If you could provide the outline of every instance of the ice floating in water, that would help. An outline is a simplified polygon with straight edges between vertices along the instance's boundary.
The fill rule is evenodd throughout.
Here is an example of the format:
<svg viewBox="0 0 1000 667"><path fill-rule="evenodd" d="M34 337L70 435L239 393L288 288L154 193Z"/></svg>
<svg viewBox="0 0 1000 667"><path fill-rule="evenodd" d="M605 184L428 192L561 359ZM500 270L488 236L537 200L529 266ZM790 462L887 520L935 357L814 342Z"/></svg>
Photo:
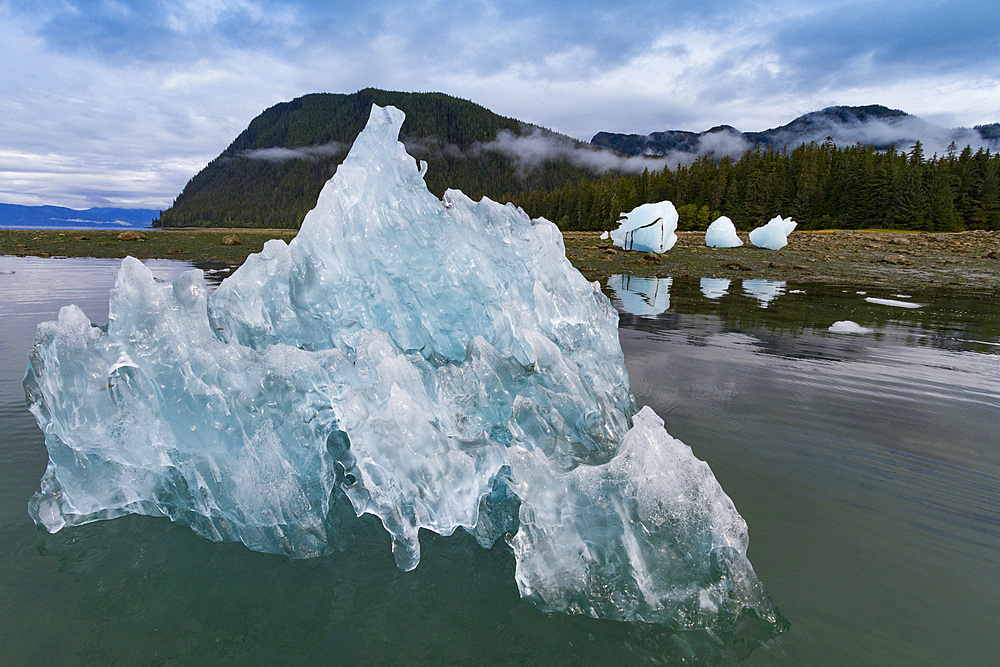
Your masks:
<svg viewBox="0 0 1000 667"><path fill-rule="evenodd" d="M618 317L606 296L568 263L558 228L517 208L448 191L441 202L426 189L417 165L396 139L404 116L394 108L373 107L371 119L291 243L270 240L208 298L201 270L189 270L172 283L159 282L139 260L125 258L110 298L107 327L93 326L77 306L64 306L57 321L40 324L24 383L28 402L44 434L50 460L28 512L49 530L132 513L170 518L213 540L238 540L258 551L313 557L341 538L328 514L332 503L349 503L354 513L376 515L391 535L397 564L406 571L419 564L419 528L447 535L462 527L487 548L505 534L516 556L515 578L521 593L544 609L693 628L731 629L746 607L776 631L784 625L745 557L748 539L745 523L704 462L664 430L662 422L648 407L636 413L617 333Z"/></svg>
<svg viewBox="0 0 1000 667"><path fill-rule="evenodd" d="M918 303L873 297L866 297L865 301L875 304L888 306L914 309L923 307L925 305Z"/></svg>
<svg viewBox="0 0 1000 667"><path fill-rule="evenodd" d="M710 299L714 299L722 297L727 293L731 283L731 279L700 278L700 288L704 296Z"/></svg>
<svg viewBox="0 0 1000 667"><path fill-rule="evenodd" d="M640 205L628 213L623 213L618 229L610 232L610 237L614 245L629 250L663 253L673 247L678 239L675 233L678 221L678 214L670 200Z"/></svg>
<svg viewBox="0 0 1000 667"><path fill-rule="evenodd" d="M621 304L622 311L645 317L654 317L668 310L670 306L670 300L669 289L672 283L672 279L668 277L662 278L642 278L629 275L615 275L610 276L607 284Z"/></svg>
<svg viewBox="0 0 1000 667"><path fill-rule="evenodd" d="M729 217L721 216L710 224L706 232L706 245L710 247L715 247L726 248L743 246L742 240L738 237L735 226Z"/></svg>
<svg viewBox="0 0 1000 667"><path fill-rule="evenodd" d="M855 322L848 320L843 321L838 321L831 325L828 330L833 333L856 334L867 334L872 332L872 329L860 325Z"/></svg>
<svg viewBox="0 0 1000 667"><path fill-rule="evenodd" d="M748 295L759 300L761 308L766 308L772 300L781 295L785 292L785 281L774 281L763 279L757 279L755 280L742 280L743 291Z"/></svg>
<svg viewBox="0 0 1000 667"><path fill-rule="evenodd" d="M787 238L795 228L797 224L790 218L784 218L777 216L769 221L766 225L756 228L750 232L749 237L751 243L755 246L768 249L777 250L787 245Z"/></svg>

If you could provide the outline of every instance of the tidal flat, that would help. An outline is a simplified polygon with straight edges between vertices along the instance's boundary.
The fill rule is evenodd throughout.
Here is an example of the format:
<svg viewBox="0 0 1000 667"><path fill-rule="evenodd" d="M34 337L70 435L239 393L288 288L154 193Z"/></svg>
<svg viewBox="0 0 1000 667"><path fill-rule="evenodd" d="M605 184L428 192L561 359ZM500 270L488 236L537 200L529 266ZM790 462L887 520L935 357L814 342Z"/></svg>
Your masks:
<svg viewBox="0 0 1000 667"><path fill-rule="evenodd" d="M624 251L599 238L599 232L563 232L568 259L589 279L604 282L613 274L628 274L641 277L704 277L791 280L798 282L851 282L886 287L918 284L970 288L1000 286L1000 231L921 232L861 231L836 230L828 231L794 231L787 246L776 251L750 246L746 232L738 233L745 246L734 248L710 248L704 245L704 232L679 232L676 246L662 255ZM130 255L140 259L174 259L233 267L241 265L248 255L260 251L267 240L275 237L290 242L297 230L187 228L183 229L143 230L139 240L127 240L119 230L0 230L0 255L29 256L119 258ZM239 243L223 244L226 236L235 236Z"/></svg>

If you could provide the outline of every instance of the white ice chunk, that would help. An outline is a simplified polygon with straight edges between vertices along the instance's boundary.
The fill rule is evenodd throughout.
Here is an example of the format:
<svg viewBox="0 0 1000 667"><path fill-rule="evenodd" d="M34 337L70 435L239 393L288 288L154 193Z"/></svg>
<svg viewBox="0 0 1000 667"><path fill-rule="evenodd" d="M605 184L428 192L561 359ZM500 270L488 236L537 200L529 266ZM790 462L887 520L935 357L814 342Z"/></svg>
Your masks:
<svg viewBox="0 0 1000 667"><path fill-rule="evenodd" d="M872 332L872 329L860 325L855 322L848 320L838 321L831 325L828 330L832 333L855 334L867 334Z"/></svg>
<svg viewBox="0 0 1000 667"><path fill-rule="evenodd" d="M726 294L731 284L731 280L723 278L719 279L713 278L700 278L700 288L704 296L710 299L720 298Z"/></svg>
<svg viewBox="0 0 1000 667"><path fill-rule="evenodd" d="M738 247L743 245L742 240L738 237L735 226L731 219L725 216L721 216L711 223L706 232L706 245L710 247L717 247L721 248Z"/></svg>
<svg viewBox="0 0 1000 667"><path fill-rule="evenodd" d="M568 263L559 229L544 219L530 220L521 209L449 190L441 201L428 191L416 163L397 140L404 113L374 106L370 121L291 242L269 241L208 298L201 270L192 270L171 283L159 282L139 260L125 258L110 296L108 326L94 327L78 307L64 307L57 321L40 324L24 383L28 403L44 434L50 460L28 513L49 531L131 513L170 518L213 540L238 540L255 550L311 558L343 538L329 514L331 502L349 503L355 514L374 514L389 533L398 567L408 571L419 563L421 528L445 535L464 527L485 547L511 533L520 592L544 608L682 627L732 628L745 607L776 628L782 623L746 559L746 526L704 462L671 437L651 409L636 413L618 335L618 316L606 296ZM669 278L645 301L651 312L666 303Z"/></svg>
<svg viewBox="0 0 1000 667"><path fill-rule="evenodd" d="M743 290L747 295L756 299L760 302L760 307L767 308L770 302L785 292L785 281L775 281L764 279L756 279L754 280L742 280L742 286Z"/></svg>
<svg viewBox="0 0 1000 667"><path fill-rule="evenodd" d="M645 317L654 317L668 310L670 306L670 300L669 289L673 281L670 277L660 278L642 278L629 275L616 275L611 276L608 280L608 286L614 293L625 312Z"/></svg>
<svg viewBox="0 0 1000 667"><path fill-rule="evenodd" d="M870 303L887 306L914 309L923 307L925 305L919 303L872 297L866 297L865 300Z"/></svg>
<svg viewBox="0 0 1000 667"><path fill-rule="evenodd" d="M673 247L677 240L676 231L678 220L678 214L670 200L640 205L628 213L623 214L618 228L609 234L614 245L629 250L662 253Z"/></svg>
<svg viewBox="0 0 1000 667"><path fill-rule="evenodd" d="M787 245L787 238L795 228L797 224L790 218L784 218L777 216L769 221L766 225L756 228L750 232L749 237L751 243L758 247L774 250L778 250Z"/></svg>

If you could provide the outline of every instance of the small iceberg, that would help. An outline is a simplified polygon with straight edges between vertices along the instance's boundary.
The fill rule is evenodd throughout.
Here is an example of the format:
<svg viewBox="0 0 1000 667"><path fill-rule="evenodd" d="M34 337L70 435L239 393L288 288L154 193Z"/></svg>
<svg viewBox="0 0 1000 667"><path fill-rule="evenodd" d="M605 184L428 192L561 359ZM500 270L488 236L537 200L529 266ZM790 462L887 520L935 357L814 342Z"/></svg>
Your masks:
<svg viewBox="0 0 1000 667"><path fill-rule="evenodd" d="M676 232L678 220L678 213L670 200L656 203L649 203L638 206L628 213L623 213L618 229L610 232L610 237L614 245L627 250L662 253L673 247L677 240Z"/></svg>
<svg viewBox="0 0 1000 667"><path fill-rule="evenodd" d="M925 305L919 303L872 297L866 297L865 301L873 304L914 309L923 307Z"/></svg>
<svg viewBox="0 0 1000 667"><path fill-rule="evenodd" d="M765 225L752 230L749 235L750 242L755 246L773 250L778 250L787 245L787 238L798 224L790 218L783 218L777 215Z"/></svg>
<svg viewBox="0 0 1000 667"><path fill-rule="evenodd" d="M848 320L843 321L838 321L831 325L828 330L832 333L851 334L867 334L872 332L872 329L862 326L855 322Z"/></svg>
<svg viewBox="0 0 1000 667"><path fill-rule="evenodd" d="M738 237L734 223L726 216L721 216L711 223L706 232L706 245L710 247L726 248L743 246L742 240Z"/></svg>
<svg viewBox="0 0 1000 667"><path fill-rule="evenodd" d="M724 278L720 279L714 278L700 278L700 289L705 297L711 299L716 299L725 295L728 291L732 280Z"/></svg>
<svg viewBox="0 0 1000 667"><path fill-rule="evenodd" d="M614 293L624 311L642 317L654 317L668 310L670 306L669 289L672 283L672 278L642 278L629 275L618 275L611 276L608 280L608 286Z"/></svg>
<svg viewBox="0 0 1000 667"><path fill-rule="evenodd" d="M756 299L760 302L760 307L767 308L770 302L785 292L786 281L774 281L763 279L758 279L754 280L743 280L742 285L744 291L747 295Z"/></svg>

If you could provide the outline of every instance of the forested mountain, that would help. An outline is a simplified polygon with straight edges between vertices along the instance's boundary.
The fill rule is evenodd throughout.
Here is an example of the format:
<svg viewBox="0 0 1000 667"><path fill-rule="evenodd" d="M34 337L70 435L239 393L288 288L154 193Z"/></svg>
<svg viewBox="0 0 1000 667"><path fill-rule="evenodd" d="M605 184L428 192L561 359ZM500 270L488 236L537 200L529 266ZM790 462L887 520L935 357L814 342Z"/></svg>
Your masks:
<svg viewBox="0 0 1000 667"><path fill-rule="evenodd" d="M1000 136L1000 124L980 126L932 152L921 141L904 139L911 132L931 127L909 114L881 107L832 107L763 133L742 133L726 125L701 133L660 133L688 158L681 161L630 157L496 114L474 103L438 93L405 93L366 89L353 94L313 94L271 107L253 120L232 144L189 182L170 209L161 213L160 226L297 227L367 121L372 103L397 106L407 112L400 136L410 154L429 163L425 182L439 197L446 188L458 188L472 197L516 202L534 217L544 216L565 229L608 229L621 214L642 203L670 199L679 209L682 229L701 229L721 213L728 216L743 230L761 224L775 215L792 216L804 228L883 228L937 230L976 228L1000 229L1000 154L979 146ZM815 133L867 127L867 139L844 145L842 133L807 141Z"/></svg>
<svg viewBox="0 0 1000 667"><path fill-rule="evenodd" d="M590 143L632 155L661 155L666 156L688 154L697 157L708 154L738 156L757 145L791 149L812 142L821 143L829 137L841 148L859 143L883 150L893 147L899 150L906 150L918 141L934 150L942 149L953 141L960 147L967 145L1000 148L1000 124L982 125L972 129L938 127L908 113L878 105L861 106L834 106L802 115L784 125L763 131L742 132L728 125L718 126L703 132L672 130L651 133L646 135L598 132Z"/></svg>
<svg viewBox="0 0 1000 667"><path fill-rule="evenodd" d="M474 198L525 189L529 172L531 186L550 190L593 173L562 158L547 160L528 170L507 151L490 147L498 137L548 136L564 144L588 145L511 118L502 117L474 103L438 93L408 93L366 89L352 94L311 94L271 107L254 119L226 150L192 178L170 208L162 213L158 226L215 226L293 228L298 226L368 120L372 104L397 106L407 114L399 136L410 154L429 163L426 184L438 197L448 188L457 188Z"/></svg>

